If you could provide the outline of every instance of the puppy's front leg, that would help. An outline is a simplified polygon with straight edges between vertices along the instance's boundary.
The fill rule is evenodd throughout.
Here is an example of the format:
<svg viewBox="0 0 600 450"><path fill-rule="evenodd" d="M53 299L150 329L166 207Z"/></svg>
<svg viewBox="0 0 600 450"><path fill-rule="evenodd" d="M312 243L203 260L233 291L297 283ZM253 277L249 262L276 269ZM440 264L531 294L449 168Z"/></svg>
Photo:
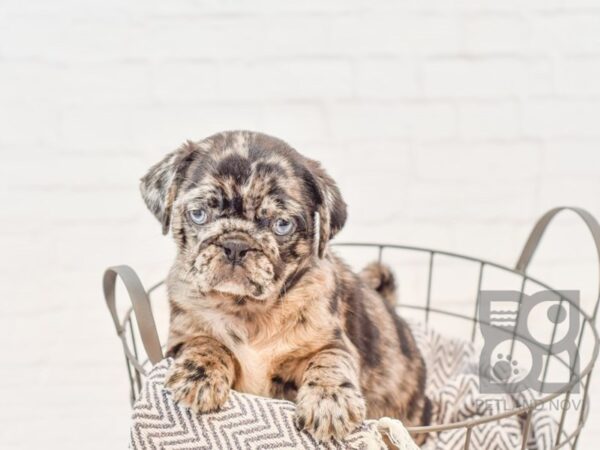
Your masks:
<svg viewBox="0 0 600 450"><path fill-rule="evenodd" d="M169 352L176 354L174 363L167 377L165 385L172 393L176 401L190 408L195 412L207 412L219 409L226 401L235 376L235 362L233 354L222 344L210 336L196 336L174 346Z"/></svg>
<svg viewBox="0 0 600 450"><path fill-rule="evenodd" d="M366 411L365 402L359 388L356 364L350 353L343 349L337 348L329 348L319 352L311 359L303 376L302 383L297 396L296 421L298 428L307 430L319 440L326 441L332 438L341 439L358 427L365 418Z"/></svg>

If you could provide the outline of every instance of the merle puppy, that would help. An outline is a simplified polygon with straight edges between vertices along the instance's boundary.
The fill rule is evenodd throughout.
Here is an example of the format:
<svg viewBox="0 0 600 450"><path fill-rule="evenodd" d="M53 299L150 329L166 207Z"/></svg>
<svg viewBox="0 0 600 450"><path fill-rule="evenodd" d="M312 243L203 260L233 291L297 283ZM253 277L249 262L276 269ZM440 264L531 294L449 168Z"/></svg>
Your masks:
<svg viewBox="0 0 600 450"><path fill-rule="evenodd" d="M305 429L321 440L344 437L365 419L389 416L401 419L407 426L428 424L431 406L423 393L426 375L424 363L408 326L393 310L393 277L384 265L372 264L357 276L328 247L328 241L343 227L348 213L337 186L317 162L303 156L281 140L255 132L235 131L216 134L199 142L187 142L150 169L140 182L144 201L162 225L164 234L170 229L179 250L167 280L171 316L168 355L175 359L166 383L176 400L196 412L212 411L224 405L230 389L265 396L288 399L297 403L296 421L299 428Z"/></svg>

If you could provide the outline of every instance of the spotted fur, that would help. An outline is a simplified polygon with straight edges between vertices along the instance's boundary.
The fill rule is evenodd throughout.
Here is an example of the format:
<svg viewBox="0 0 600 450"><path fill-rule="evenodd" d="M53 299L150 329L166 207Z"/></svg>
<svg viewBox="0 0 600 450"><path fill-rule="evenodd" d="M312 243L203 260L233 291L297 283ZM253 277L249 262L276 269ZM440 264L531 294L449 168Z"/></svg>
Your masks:
<svg viewBox="0 0 600 450"><path fill-rule="evenodd" d="M428 424L428 403L424 394L425 366L407 324L394 312L392 299L394 293L392 272L379 265L371 265L358 277L327 246L346 221L346 206L336 185L317 162L304 157L282 141L256 132L223 132L199 142L187 142L150 169L141 184L142 196L167 233L170 228L177 245L177 256L167 279L171 311L168 347L176 362L166 383L178 401L198 412L218 409L226 399L229 388L249 393L291 400L297 402L297 425L323 440L343 437L367 418L389 416L401 419L407 426ZM282 237L273 232L277 218L293 222L293 232ZM232 240L245 245L242 260L232 260L226 253ZM199 226L190 217L190 210L205 210L208 220Z"/></svg>

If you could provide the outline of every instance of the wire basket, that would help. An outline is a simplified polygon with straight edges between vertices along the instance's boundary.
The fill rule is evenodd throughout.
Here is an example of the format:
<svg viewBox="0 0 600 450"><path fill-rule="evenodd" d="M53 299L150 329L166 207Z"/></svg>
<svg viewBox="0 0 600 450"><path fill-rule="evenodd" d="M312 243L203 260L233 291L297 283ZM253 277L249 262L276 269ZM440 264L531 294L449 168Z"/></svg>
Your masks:
<svg viewBox="0 0 600 450"><path fill-rule="evenodd" d="M489 279L493 289L517 289L523 294L540 290L556 291L547 283L527 274L528 266L549 223L560 211L570 210L582 219L591 233L600 265L600 226L591 214L579 208L562 207L551 210L541 217L531 232L515 267L511 268L492 262L455 253L411 246L364 243L335 244L345 259L359 259L363 265L375 259L390 265L402 283L404 272L414 272L414 267L425 267L419 276L415 276L412 285L421 287L423 301L419 303L406 303L405 299L416 297L417 292L401 293L399 307L402 315L418 315L427 324L434 324L435 318L444 320L444 329L448 329L448 321L452 320L464 324L454 328L462 331L471 342L478 341L480 320L478 316L480 293L483 289L490 289ZM543 368L543 384L547 381L550 366L557 364L570 370L570 381L552 393L542 394L533 401L498 414L450 423L408 428L412 434L431 433L461 428L465 430L464 450L470 448L473 429L485 423L496 422L500 426L500 420L517 415L523 422L522 449L526 448L529 427L534 409L556 404L555 412L558 425L553 448L575 448L589 413L589 388L592 373L598 354L600 340L595 325L600 297L600 287L593 299L591 311L587 312L571 297L560 295L560 304L567 302L577 310L580 327L577 339L579 373L575 374L564 358L552 351L558 323L553 326L551 341ZM130 400L132 404L140 394L144 378L151 367L164 357L153 313L155 292L164 282L159 283L146 290L133 270L127 266L116 266L107 269L103 280L104 294L118 335L122 343L130 387ZM447 301L440 306L434 287L436 277L445 277L464 286L469 303ZM132 304L120 314L117 310L115 292L117 277L124 283ZM454 266L468 267L471 275L467 276L462 272L451 271ZM568 407L577 396L579 408ZM512 344L523 336L517 333L512 335Z"/></svg>

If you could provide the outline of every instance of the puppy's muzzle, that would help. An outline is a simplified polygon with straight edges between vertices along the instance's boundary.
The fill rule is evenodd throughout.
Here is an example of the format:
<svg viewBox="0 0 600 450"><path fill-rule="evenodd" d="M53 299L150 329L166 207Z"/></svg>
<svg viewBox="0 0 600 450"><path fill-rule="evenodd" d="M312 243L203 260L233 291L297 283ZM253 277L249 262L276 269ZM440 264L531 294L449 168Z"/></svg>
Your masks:
<svg viewBox="0 0 600 450"><path fill-rule="evenodd" d="M225 240L221 245L226 258L230 262L234 265L241 264L248 252L251 248L247 242L241 240L235 239Z"/></svg>

